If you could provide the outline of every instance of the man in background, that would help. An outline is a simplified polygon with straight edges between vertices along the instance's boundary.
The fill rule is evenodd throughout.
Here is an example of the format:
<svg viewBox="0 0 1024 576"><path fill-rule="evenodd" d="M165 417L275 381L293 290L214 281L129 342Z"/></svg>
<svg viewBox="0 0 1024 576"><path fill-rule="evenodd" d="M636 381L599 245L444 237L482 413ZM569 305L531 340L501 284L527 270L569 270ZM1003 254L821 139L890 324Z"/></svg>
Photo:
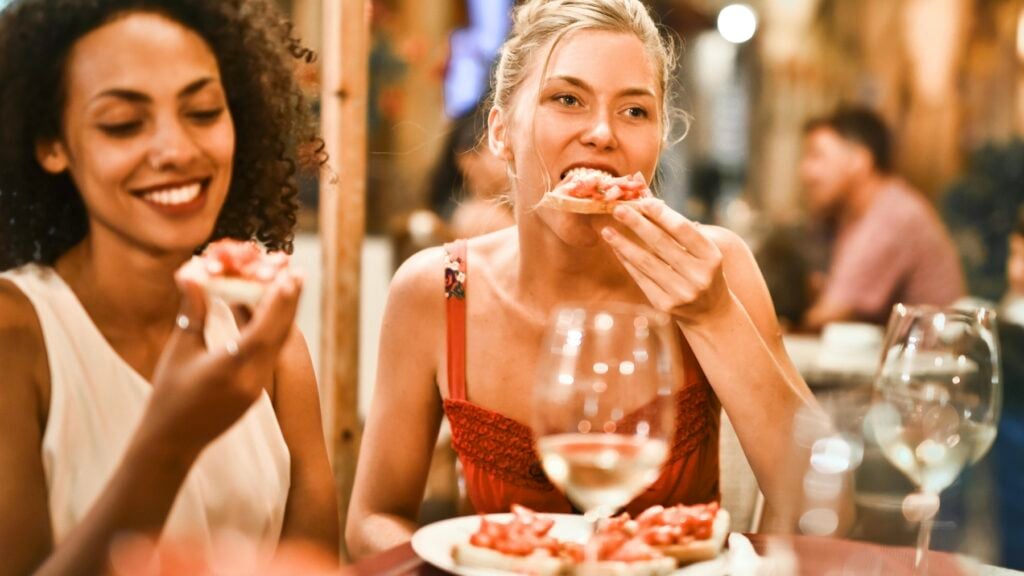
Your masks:
<svg viewBox="0 0 1024 576"><path fill-rule="evenodd" d="M894 303L948 305L965 294L964 278L956 248L936 210L926 198L892 173L892 147L888 129L878 115L864 108L843 108L829 116L812 120L806 125L803 157L800 166L800 176L806 191L811 216L823 225L832 242L827 275L813 304L804 317L804 327L816 330L833 321L860 321L884 324Z"/></svg>

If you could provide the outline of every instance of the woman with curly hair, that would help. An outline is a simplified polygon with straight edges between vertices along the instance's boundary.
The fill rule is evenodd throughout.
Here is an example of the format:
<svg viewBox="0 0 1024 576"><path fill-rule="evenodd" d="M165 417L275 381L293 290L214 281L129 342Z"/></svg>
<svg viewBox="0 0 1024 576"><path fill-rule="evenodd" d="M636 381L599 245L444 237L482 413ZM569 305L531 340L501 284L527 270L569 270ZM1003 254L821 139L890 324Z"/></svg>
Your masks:
<svg viewBox="0 0 1024 576"><path fill-rule="evenodd" d="M211 302L197 283L174 273L201 247L218 238L255 239L269 248L289 251L296 217L294 146L313 137L290 62L310 56L291 37L291 28L265 0L16 0L0 13L0 268L0 366L5 370L0 408L0 542L5 553L0 574L100 573L107 562L109 544L121 533L159 534L209 551L217 534L227 531L272 547L281 539L309 539L335 552L338 540L335 494L323 439L315 379L305 343L293 322L303 279L297 273L281 273L244 326Z"/></svg>

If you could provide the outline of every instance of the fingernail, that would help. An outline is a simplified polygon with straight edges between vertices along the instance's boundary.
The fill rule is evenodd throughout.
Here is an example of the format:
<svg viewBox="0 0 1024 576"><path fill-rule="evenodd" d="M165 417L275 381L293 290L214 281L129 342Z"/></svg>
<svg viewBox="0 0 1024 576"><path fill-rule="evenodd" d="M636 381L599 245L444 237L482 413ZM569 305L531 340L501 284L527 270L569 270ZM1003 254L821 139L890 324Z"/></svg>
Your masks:
<svg viewBox="0 0 1024 576"><path fill-rule="evenodd" d="M615 235L615 231L609 227L604 227L601 231L602 236L607 240L613 239Z"/></svg>

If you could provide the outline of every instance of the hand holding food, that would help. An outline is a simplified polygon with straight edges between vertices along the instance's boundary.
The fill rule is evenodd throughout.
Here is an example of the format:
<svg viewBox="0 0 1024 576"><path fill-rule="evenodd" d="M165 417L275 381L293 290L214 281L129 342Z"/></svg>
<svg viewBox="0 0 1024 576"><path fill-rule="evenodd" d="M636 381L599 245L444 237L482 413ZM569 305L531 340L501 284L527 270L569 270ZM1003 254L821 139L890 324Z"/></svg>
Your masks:
<svg viewBox="0 0 1024 576"><path fill-rule="evenodd" d="M184 266L181 273L189 276L205 287L207 294L221 299L230 305L244 305L254 309L262 298L268 286L281 271L287 269L289 262L289 256L283 252L265 252L256 242L222 239L210 244L200 256L194 257Z"/></svg>

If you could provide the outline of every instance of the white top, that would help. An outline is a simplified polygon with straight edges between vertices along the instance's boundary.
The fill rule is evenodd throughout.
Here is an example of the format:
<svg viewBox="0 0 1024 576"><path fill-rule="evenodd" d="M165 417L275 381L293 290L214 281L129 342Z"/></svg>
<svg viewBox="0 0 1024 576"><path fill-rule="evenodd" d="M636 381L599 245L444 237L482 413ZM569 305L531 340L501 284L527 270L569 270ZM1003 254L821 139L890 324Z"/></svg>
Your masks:
<svg viewBox="0 0 1024 576"><path fill-rule="evenodd" d="M55 541L60 543L91 507L114 472L145 410L152 385L119 356L102 335L70 288L50 267L27 265L0 275L15 284L33 304L41 326L47 352L51 391L49 411L41 447ZM163 537L188 540L210 551L213 536L228 530L273 547L280 536L290 481L290 455L268 395L264 392L245 415L201 453L179 491L163 530ZM208 347L223 346L226 338L237 337L239 331L228 306L216 300L209 308L205 334Z"/></svg>

